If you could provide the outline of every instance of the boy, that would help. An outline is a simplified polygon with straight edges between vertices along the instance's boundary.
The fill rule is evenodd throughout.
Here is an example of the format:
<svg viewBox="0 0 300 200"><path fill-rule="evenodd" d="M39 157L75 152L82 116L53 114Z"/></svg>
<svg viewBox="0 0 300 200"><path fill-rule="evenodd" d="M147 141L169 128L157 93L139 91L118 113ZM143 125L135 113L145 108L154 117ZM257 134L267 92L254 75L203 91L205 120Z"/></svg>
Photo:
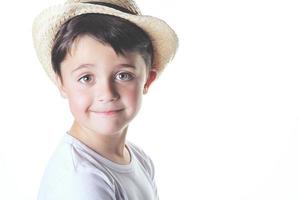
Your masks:
<svg viewBox="0 0 300 200"><path fill-rule="evenodd" d="M133 1L129 0L96 0L92 1L76 0L71 0L62 5L50 8L41 13L35 20L33 27L33 40L38 57L46 71L58 88L62 97L68 99L69 105L74 121L70 129L66 134L54 153L47 166L41 184L38 197L39 200L124 200L147 200L158 199L154 178L154 169L152 161L140 148L126 140L126 136L129 123L137 114L141 105L142 95L147 93L149 87L174 55L177 47L177 37L173 30L162 20L152 17L142 15Z"/></svg>

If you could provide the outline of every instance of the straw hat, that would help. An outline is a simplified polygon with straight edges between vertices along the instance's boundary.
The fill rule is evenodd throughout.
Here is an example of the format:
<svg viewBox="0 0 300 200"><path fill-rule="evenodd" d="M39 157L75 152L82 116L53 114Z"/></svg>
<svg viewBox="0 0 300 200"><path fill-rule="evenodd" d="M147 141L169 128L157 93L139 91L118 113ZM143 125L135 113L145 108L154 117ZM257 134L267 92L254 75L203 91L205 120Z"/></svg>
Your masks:
<svg viewBox="0 0 300 200"><path fill-rule="evenodd" d="M159 75L166 65L174 56L178 45L178 39L176 34L168 24L162 20L151 16L142 15L136 4L133 0L67 0L64 4L53 6L41 12L35 19L33 25L33 40L37 55L42 65L51 79L56 83L55 74L52 68L51 57L51 52L55 36L62 24L74 17L82 14L91 13L98 13L112 15L123 18L132 22L143 29L150 37L154 50L154 64L153 66L157 71ZM115 9L105 6L88 3L84 2L100 2L113 4L124 8L137 14L136 15L125 13Z"/></svg>

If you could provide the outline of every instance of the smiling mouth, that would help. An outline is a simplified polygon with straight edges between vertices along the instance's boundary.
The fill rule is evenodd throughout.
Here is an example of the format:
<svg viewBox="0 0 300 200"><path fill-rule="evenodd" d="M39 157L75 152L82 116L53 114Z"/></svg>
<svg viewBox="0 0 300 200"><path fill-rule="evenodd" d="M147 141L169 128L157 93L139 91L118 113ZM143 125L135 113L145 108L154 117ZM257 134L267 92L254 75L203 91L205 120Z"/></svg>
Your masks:
<svg viewBox="0 0 300 200"><path fill-rule="evenodd" d="M125 109L117 109L119 110L114 110L100 111L91 111L94 113L98 115L106 116L110 116L115 115L119 113Z"/></svg>

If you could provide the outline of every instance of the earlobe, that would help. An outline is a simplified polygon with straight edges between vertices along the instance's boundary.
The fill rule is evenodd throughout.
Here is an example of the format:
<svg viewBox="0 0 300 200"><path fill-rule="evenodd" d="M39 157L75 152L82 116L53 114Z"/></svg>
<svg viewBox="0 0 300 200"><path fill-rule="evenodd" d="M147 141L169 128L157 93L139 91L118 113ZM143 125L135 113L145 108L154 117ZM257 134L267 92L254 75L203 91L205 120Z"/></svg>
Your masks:
<svg viewBox="0 0 300 200"><path fill-rule="evenodd" d="M156 78L157 76L157 71L155 70L150 70L150 72L149 72L147 80L144 86L143 94L146 94L147 93L150 86Z"/></svg>
<svg viewBox="0 0 300 200"><path fill-rule="evenodd" d="M58 75L56 75L56 79L57 87L59 90L61 97L66 98L67 98L67 95L64 88L63 83L61 79Z"/></svg>

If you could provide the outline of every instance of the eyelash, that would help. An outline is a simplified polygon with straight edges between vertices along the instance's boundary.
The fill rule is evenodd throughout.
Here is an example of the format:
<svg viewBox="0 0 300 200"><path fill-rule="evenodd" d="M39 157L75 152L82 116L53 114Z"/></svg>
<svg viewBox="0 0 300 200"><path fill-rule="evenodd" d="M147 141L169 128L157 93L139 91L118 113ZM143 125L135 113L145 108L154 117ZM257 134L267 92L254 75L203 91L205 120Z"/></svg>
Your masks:
<svg viewBox="0 0 300 200"><path fill-rule="evenodd" d="M115 79L116 79L120 81L129 81L135 78L134 74L127 72L120 72L115 75ZM85 75L81 77L78 81L82 83L89 83L93 80L92 75ZM121 78L119 78L120 75L124 75L128 77L126 78L125 79L125 80ZM85 78L89 78L91 80L84 80Z"/></svg>
<svg viewBox="0 0 300 200"><path fill-rule="evenodd" d="M120 72L116 74L115 77L117 80L124 81L129 81L133 79L134 78L135 78L134 74L127 72ZM121 75L126 75L127 77L125 80L121 78L117 78Z"/></svg>
<svg viewBox="0 0 300 200"><path fill-rule="evenodd" d="M81 77L78 81L83 83L90 82L91 82L92 79L92 75L91 77L91 75L85 75ZM91 79L91 80L89 81L81 81L85 79L84 78L88 78Z"/></svg>

